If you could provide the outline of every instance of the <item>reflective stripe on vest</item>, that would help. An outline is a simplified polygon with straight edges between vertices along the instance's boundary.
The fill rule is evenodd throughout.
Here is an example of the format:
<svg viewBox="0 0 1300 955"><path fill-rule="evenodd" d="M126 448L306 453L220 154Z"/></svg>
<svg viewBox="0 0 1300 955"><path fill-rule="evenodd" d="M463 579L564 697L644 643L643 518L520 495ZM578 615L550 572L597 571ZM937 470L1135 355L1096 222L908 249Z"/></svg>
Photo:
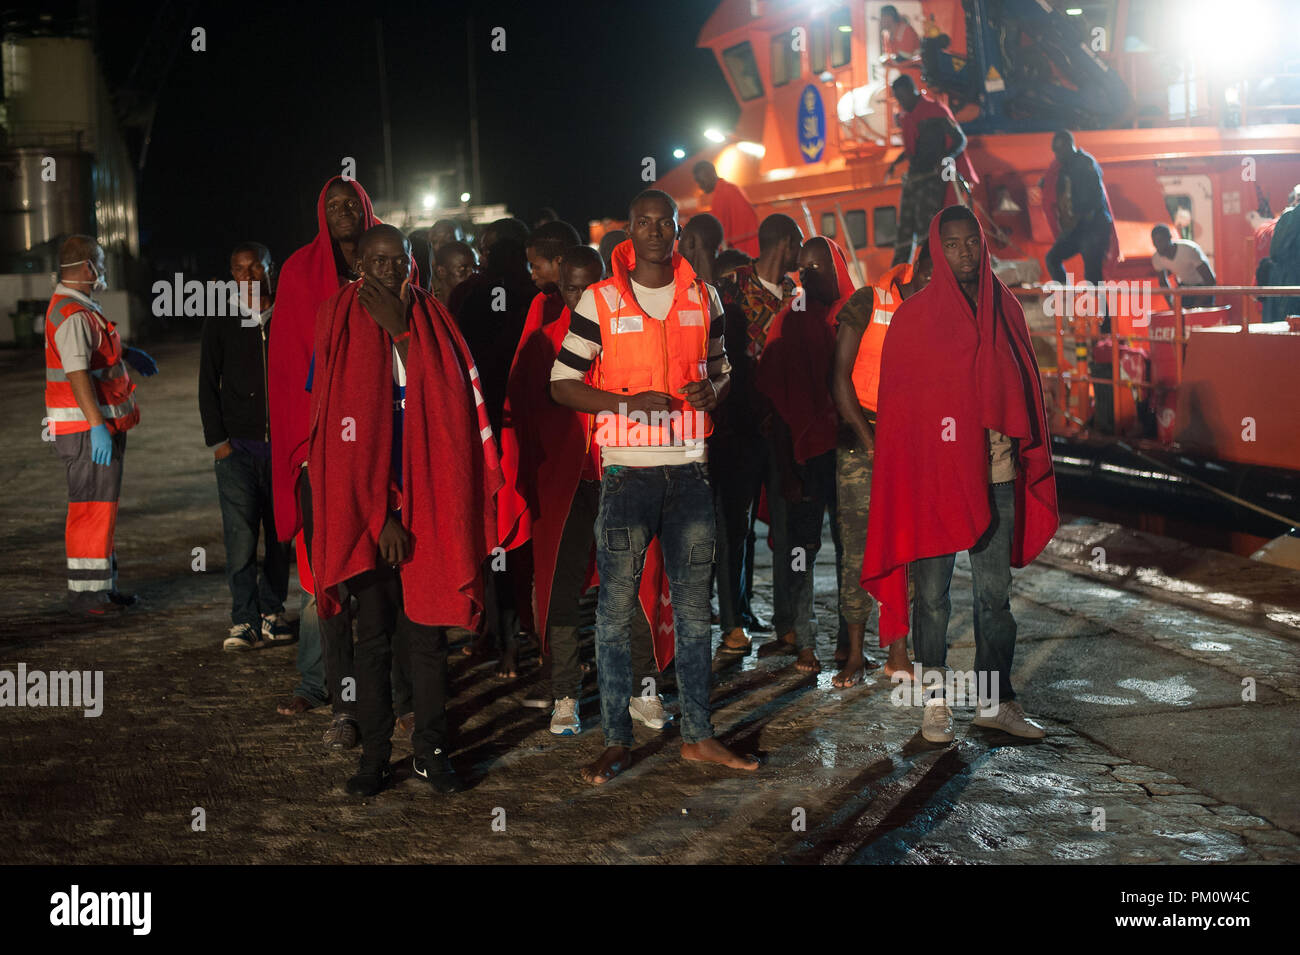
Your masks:
<svg viewBox="0 0 1300 955"><path fill-rule="evenodd" d="M54 426L53 433L59 435L89 430L90 424L78 405L55 341L55 332L67 320L80 313L87 313L99 334L99 340L90 354L89 372L97 406L112 431L125 431L137 424L140 417L133 394L135 387L122 360L122 345L115 325L109 321L92 305L66 295L54 294L46 313L45 334L46 376L45 398L46 416Z"/></svg>
<svg viewBox="0 0 1300 955"><path fill-rule="evenodd" d="M873 309L871 319L863 335L854 364L852 379L855 393L861 406L872 412L877 411L878 391L881 354L889 324L902 299L899 286L911 280L911 266L905 263L888 270L873 286Z"/></svg>
<svg viewBox="0 0 1300 955"><path fill-rule="evenodd" d="M680 447L707 437L713 431L710 416L693 408L677 391L687 384L707 377L709 338L709 300L699 280L678 288L667 316L661 321L646 315L632 296L620 290L615 279L607 279L592 287L602 339L602 349L595 366L597 388L629 396L646 391L658 391L671 395L670 411L649 416L596 415L593 441L603 447Z"/></svg>

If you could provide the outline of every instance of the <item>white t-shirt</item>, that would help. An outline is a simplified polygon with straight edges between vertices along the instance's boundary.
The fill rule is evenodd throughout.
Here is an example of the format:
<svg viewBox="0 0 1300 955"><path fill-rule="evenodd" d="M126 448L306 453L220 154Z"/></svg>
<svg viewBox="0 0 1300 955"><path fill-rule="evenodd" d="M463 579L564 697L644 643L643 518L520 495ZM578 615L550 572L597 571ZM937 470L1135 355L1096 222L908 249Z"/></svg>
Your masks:
<svg viewBox="0 0 1300 955"><path fill-rule="evenodd" d="M1199 245L1192 241L1178 239L1173 242L1175 251L1171 259L1157 253L1152 258L1152 267L1158 271L1170 272L1175 275L1180 286L1197 286L1206 284L1198 270L1200 265L1204 264L1208 267L1209 263Z"/></svg>

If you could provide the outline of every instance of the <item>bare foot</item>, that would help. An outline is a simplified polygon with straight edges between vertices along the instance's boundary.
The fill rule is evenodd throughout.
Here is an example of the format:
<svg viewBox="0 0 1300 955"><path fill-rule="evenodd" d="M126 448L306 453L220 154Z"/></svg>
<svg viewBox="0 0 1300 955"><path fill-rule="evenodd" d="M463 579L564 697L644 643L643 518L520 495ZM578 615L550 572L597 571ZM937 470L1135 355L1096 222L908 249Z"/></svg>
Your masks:
<svg viewBox="0 0 1300 955"><path fill-rule="evenodd" d="M735 754L712 737L697 743L683 743L680 750L683 758L689 761L694 761L714 763L738 770L753 771L757 770L760 764L756 759Z"/></svg>
<svg viewBox="0 0 1300 955"><path fill-rule="evenodd" d="M885 675L893 681L896 674L909 681L914 679L913 664L908 655L905 640L901 639L890 644L884 670Z"/></svg>
<svg viewBox="0 0 1300 955"><path fill-rule="evenodd" d="M758 657L764 657L779 654L792 654L796 652L796 640L794 632L789 632L761 646L758 651Z"/></svg>
<svg viewBox="0 0 1300 955"><path fill-rule="evenodd" d="M835 664L842 666L848 661L850 655L848 650L837 649L833 657L833 660Z"/></svg>
<svg viewBox="0 0 1300 955"><path fill-rule="evenodd" d="M799 651L798 657L796 661L796 669L801 672L814 673L820 673L822 669L820 662L817 658L814 650L810 649L804 649Z"/></svg>
<svg viewBox="0 0 1300 955"><path fill-rule="evenodd" d="M511 679L518 677L518 666L517 662L518 648L515 640L509 640L506 645L498 662L495 674L498 678Z"/></svg>
<svg viewBox="0 0 1300 955"><path fill-rule="evenodd" d="M865 658L860 657L856 662L848 663L832 678L832 686L839 688L849 688L865 681L865 677L867 670Z"/></svg>
<svg viewBox="0 0 1300 955"><path fill-rule="evenodd" d="M630 766L632 762L631 752L628 748L619 746L612 746L606 748L595 762L583 767L580 772L584 780L595 785L601 785L611 780L622 771Z"/></svg>
<svg viewBox="0 0 1300 955"><path fill-rule="evenodd" d="M284 701L277 705L277 712L282 715L291 716L299 715L315 707L315 704L303 697L296 695L286 701Z"/></svg>

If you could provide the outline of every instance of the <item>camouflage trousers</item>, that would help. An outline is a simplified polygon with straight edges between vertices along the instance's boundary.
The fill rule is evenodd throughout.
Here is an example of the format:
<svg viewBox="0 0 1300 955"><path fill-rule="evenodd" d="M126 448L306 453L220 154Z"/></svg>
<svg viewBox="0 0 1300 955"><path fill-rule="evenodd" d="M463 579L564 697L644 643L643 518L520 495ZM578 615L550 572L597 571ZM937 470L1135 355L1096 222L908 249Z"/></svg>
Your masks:
<svg viewBox="0 0 1300 955"><path fill-rule="evenodd" d="M948 185L938 173L913 178L909 177L903 184L900 202L895 245L892 266L909 261L913 250L913 244L927 238L931 220L942 208Z"/></svg>
<svg viewBox="0 0 1300 955"><path fill-rule="evenodd" d="M874 602L872 597L861 585L860 580L867 533L871 477L871 460L863 450L856 445L856 438L849 438L852 444L841 443L836 452L837 464L838 525L843 555L839 571L839 612L846 625L866 625L870 618Z"/></svg>

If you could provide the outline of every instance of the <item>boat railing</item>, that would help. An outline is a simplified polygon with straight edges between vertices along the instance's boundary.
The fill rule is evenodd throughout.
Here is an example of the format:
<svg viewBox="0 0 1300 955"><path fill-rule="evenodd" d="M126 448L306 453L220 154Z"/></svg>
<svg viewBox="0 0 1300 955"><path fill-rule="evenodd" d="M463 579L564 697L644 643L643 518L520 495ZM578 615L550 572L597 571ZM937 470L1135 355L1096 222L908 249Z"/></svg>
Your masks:
<svg viewBox="0 0 1300 955"><path fill-rule="evenodd" d="M1156 287L1148 280L1106 283L1099 288L1089 285L1022 285L1010 287L1016 297L1056 303L1043 311L1054 319L1054 328L1029 328L1030 338L1051 342L1056 358L1055 369L1039 368L1045 389L1054 399L1049 410L1055 430L1067 432L1120 430L1116 387L1131 389L1136 405L1160 395L1175 395L1184 378L1184 350L1193 330L1215 328L1221 334L1257 334L1300 331L1300 317L1290 316L1283 322L1250 324L1251 299L1275 297L1300 297L1300 286L1216 286ZM1172 302L1172 310L1139 309L1108 323L1104 293L1115 287L1138 286L1146 301L1161 295ZM1231 310L1219 304L1205 308L1186 308L1183 297L1210 297L1240 300L1240 323L1224 324ZM1110 395L1110 428L1098 421L1089 422L1089 409L1100 394ZM1126 369L1125 359L1140 358L1144 373L1133 374L1132 364ZM1089 297L1086 306L1079 309L1080 296ZM1101 366L1108 366L1109 376L1100 374ZM1157 370L1156 355L1162 359Z"/></svg>

